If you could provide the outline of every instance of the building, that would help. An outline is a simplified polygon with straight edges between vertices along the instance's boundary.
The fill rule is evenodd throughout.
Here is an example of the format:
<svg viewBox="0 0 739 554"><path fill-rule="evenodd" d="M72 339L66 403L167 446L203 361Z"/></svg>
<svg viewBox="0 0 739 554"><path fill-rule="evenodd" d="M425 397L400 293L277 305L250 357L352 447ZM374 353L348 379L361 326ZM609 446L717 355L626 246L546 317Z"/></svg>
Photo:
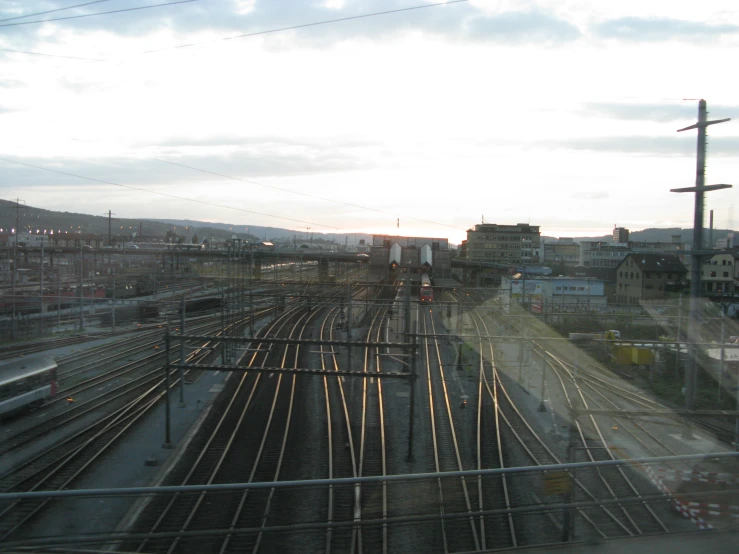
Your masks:
<svg viewBox="0 0 739 554"><path fill-rule="evenodd" d="M629 243L614 243L599 241L581 241L579 245L579 265L588 268L606 268L615 269L630 252Z"/></svg>
<svg viewBox="0 0 739 554"><path fill-rule="evenodd" d="M620 227L614 227L613 234L613 243L620 244L629 242L629 229Z"/></svg>
<svg viewBox="0 0 739 554"><path fill-rule="evenodd" d="M671 242L660 242L630 241L628 244L631 252L638 253L649 253L667 255L675 255L681 262L685 263L685 254L687 250L687 244L681 243L680 235L673 235Z"/></svg>
<svg viewBox="0 0 739 554"><path fill-rule="evenodd" d="M542 255L542 263L549 265L562 264L566 267L575 267L579 264L580 254L580 245L574 242L573 238L561 238L556 242L549 242L543 243L541 247Z"/></svg>
<svg viewBox="0 0 739 554"><path fill-rule="evenodd" d="M19 246L23 246L37 248L43 245L47 247L53 246L58 247L72 247L89 246L93 248L101 248L106 240L102 236L94 234L84 233L70 233L42 234L24 233L22 232L17 235L13 234L8 236L8 246L13 247L17 239Z"/></svg>
<svg viewBox="0 0 739 554"><path fill-rule="evenodd" d="M681 290L685 282L687 270L678 257L671 255L644 253L629 253L617 267L617 278L616 301L620 304L629 304L638 305L645 301L656 300L667 298L669 292Z"/></svg>
<svg viewBox="0 0 739 554"><path fill-rule="evenodd" d="M584 313L603 310L607 305L607 299L605 293L605 283L600 279L556 276L557 277L546 276L523 279L522 273L509 277L502 277L500 290L502 306L506 307L511 303L522 303L535 313Z"/></svg>
<svg viewBox="0 0 739 554"><path fill-rule="evenodd" d="M540 227L522 223L514 225L480 224L467 231L466 258L475 261L495 262L512 265L526 265L540 262Z"/></svg>
<svg viewBox="0 0 739 554"><path fill-rule="evenodd" d="M737 268L737 261L739 261L739 248L731 248L723 252L716 254L709 258L704 260L701 269L701 294L710 296L719 295L734 295L738 287L739 279L739 274ZM689 272L686 279L690 280L691 276Z"/></svg>
<svg viewBox="0 0 739 554"><path fill-rule="evenodd" d="M629 253L646 253L666 255L676 255L683 263L686 250L686 245L680 242L680 237L676 234L671 242L659 242L631 241L624 243L612 243L600 241L580 241L580 256L579 265L584 267L601 268L610 268L615 269Z"/></svg>
<svg viewBox="0 0 739 554"><path fill-rule="evenodd" d="M734 232L729 232L726 238L722 239L717 239L715 243L716 248L721 249L729 249L734 248L735 244L735 237Z"/></svg>
<svg viewBox="0 0 739 554"><path fill-rule="evenodd" d="M448 238L412 237L407 237L387 235L374 235L369 253L370 279L378 280L387 278L390 268L401 268L404 272L414 275L422 271L427 272L436 278L451 278L451 262Z"/></svg>

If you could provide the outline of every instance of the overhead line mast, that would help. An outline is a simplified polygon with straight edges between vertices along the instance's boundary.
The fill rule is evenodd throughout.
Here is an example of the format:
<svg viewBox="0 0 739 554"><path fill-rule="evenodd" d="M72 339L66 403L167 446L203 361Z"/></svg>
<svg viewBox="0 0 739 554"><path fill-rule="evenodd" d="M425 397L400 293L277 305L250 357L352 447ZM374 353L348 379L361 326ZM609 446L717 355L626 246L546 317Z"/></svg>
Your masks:
<svg viewBox="0 0 739 554"><path fill-rule="evenodd" d="M693 239L691 255L691 272L690 311L688 333L689 365L685 373L685 410L693 410L695 405L697 382L697 373L696 344L699 340L701 277L701 257L710 254L703 247L704 201L704 193L717 190L732 188L730 184L705 185L706 141L706 128L710 125L726 122L731 118L708 121L706 100L701 99L699 103L698 122L692 125L678 130L678 132L694 129L698 129L697 145L696 186L674 189L670 191L680 193L695 192Z"/></svg>

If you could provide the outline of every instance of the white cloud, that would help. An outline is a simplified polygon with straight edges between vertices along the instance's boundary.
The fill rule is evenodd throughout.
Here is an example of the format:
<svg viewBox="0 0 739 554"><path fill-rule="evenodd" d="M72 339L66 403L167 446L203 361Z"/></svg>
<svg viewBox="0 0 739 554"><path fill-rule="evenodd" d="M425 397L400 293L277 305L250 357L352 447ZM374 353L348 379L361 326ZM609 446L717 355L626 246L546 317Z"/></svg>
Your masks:
<svg viewBox="0 0 739 554"><path fill-rule="evenodd" d="M672 42L683 20L696 40L708 29L729 29L738 22L731 3L709 0L701 9L649 1L613 3L597 8L583 1L472 2L320 27L140 55L130 54L233 34L409 5L406 1L294 4L294 11L262 0L229 4L207 13L197 4L157 16L53 26L53 32L43 38L36 31L3 35L0 46L121 60L99 64L3 54L0 156L27 159L92 177L203 199L219 198L266 213L284 213L349 229L392 229L400 216L402 232L459 237L485 213L488 220L514 224L517 220L589 234L601 223L607 232L613 220L691 222L689 204L668 189L691 184L695 171L695 134L676 135L676 129L695 121L696 103L682 98L706 97L713 117L736 117L733 93L725 81L732 50L707 39L691 44ZM94 214L111 209L128 217L204 218L256 225L283 225L277 220L180 201L157 202L155 196L2 164L0 175L6 197L18 195L41 207L66 210L83 202ZM708 173L713 182L733 182L738 134L734 122L710 129ZM160 157L204 169L381 210L359 210L152 162L144 157ZM623 29L638 29L650 40L636 44ZM702 80L686 79L686 68L701 66ZM670 13L670 21L647 26L659 13ZM721 203L730 206L737 194L723 190ZM604 29L619 39L602 39ZM441 223L433 226L407 217Z"/></svg>

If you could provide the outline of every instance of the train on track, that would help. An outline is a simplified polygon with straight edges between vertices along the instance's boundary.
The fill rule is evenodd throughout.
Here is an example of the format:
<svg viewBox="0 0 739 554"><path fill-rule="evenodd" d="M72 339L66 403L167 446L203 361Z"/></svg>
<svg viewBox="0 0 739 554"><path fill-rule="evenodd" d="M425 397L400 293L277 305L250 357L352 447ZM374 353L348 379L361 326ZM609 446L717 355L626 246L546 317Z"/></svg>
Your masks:
<svg viewBox="0 0 739 554"><path fill-rule="evenodd" d="M54 359L50 357L37 357L19 360L0 365L0 419L25 409L38 407L48 400L56 396L57 390L57 365Z"/></svg>
<svg viewBox="0 0 739 554"><path fill-rule="evenodd" d="M430 280L428 274L424 273L421 277L421 285L419 289L419 301L422 303L431 303L433 300L433 291Z"/></svg>
<svg viewBox="0 0 739 554"><path fill-rule="evenodd" d="M213 296L209 297L199 298L186 301L185 308L185 313L189 315L191 314L209 310L214 310L220 308L223 300L219 297ZM178 308L178 313L180 312L180 308Z"/></svg>
<svg viewBox="0 0 739 554"><path fill-rule="evenodd" d="M159 317L160 314L159 307L155 302L140 302L134 305L126 305L116 307L115 314L115 320L116 324L124 324L134 322L145 322ZM100 324L104 326L111 326L113 323L113 312L111 310L105 312L100 315Z"/></svg>
<svg viewBox="0 0 739 554"><path fill-rule="evenodd" d="M13 312L20 315L36 314L41 312L41 305L38 290L31 290L27 288L16 292L14 304L11 294L0 297L0 315L10 316ZM79 305L78 287L66 287L55 290L51 288L44 289L43 297L44 311L51 309L64 309ZM105 298L105 287L92 285L86 285L81 289L85 299L100 298Z"/></svg>
<svg viewBox="0 0 739 554"><path fill-rule="evenodd" d="M154 294L157 290L157 284L154 279L144 278L140 278L134 281L128 280L120 280L115 283L115 288L111 285L108 289L106 296L109 298L125 299L140 296L145 296Z"/></svg>

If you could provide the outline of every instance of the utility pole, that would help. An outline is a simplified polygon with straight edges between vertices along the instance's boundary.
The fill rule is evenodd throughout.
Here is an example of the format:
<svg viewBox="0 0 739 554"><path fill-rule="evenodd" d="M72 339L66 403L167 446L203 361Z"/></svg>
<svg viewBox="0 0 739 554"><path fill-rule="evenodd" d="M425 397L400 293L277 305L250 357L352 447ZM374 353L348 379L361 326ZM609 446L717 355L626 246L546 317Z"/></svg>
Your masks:
<svg viewBox="0 0 739 554"><path fill-rule="evenodd" d="M108 213L107 212L108 218L108 242L107 246L112 248L112 215L114 215L110 209ZM111 259L112 253L113 252L109 251L108 258L108 263L110 264L111 263Z"/></svg>
<svg viewBox="0 0 739 554"><path fill-rule="evenodd" d="M180 382L179 393L179 407L182 408L186 407L184 399L184 372L182 367L177 369ZM180 310L180 335L183 336L185 332L186 304L185 296L181 297ZM180 365L185 364L186 363L185 342L181 337L180 342Z"/></svg>
<svg viewBox="0 0 739 554"><path fill-rule="evenodd" d="M410 279L408 275L405 282L404 301L404 341L409 342L411 327L411 317L410 296L411 288Z"/></svg>
<svg viewBox="0 0 739 554"><path fill-rule="evenodd" d="M61 281L62 277L61 272L61 265L58 265L58 291L57 300L58 298L57 307L57 328L60 332L61 328Z"/></svg>
<svg viewBox="0 0 739 554"><path fill-rule="evenodd" d="M39 332L42 332L43 319L42 314L43 314L44 298L44 238L42 235L41 240L41 247L40 270L40 303Z"/></svg>
<svg viewBox="0 0 739 554"><path fill-rule="evenodd" d="M691 258L691 283L688 328L688 343L689 359L685 374L684 390L685 396L685 410L693 410L695 405L697 382L697 349L695 345L699 340L700 308L701 276L701 259L703 254L704 193L716 190L731 188L729 184L705 185L706 139L706 128L711 125L729 121L729 117L721 120L708 121L706 101L702 99L699 101L698 122L677 131L680 132L693 129L698 129L697 140L697 151L696 182L695 187L671 189L671 192L685 193L690 192L695 192L693 239ZM688 426L685 435L687 439L692 437Z"/></svg>
<svg viewBox="0 0 739 554"><path fill-rule="evenodd" d="M352 295L351 284L348 278L348 273L347 276L347 315L345 324L346 326L346 341L352 341ZM352 368L352 349L350 345L347 348L347 366L350 371Z"/></svg>
<svg viewBox="0 0 739 554"><path fill-rule="evenodd" d="M84 262L84 254L82 240L80 237L80 263L78 284L79 302L79 329L80 333L84 332L84 305L83 284Z"/></svg>
<svg viewBox="0 0 739 554"><path fill-rule="evenodd" d="M410 342L411 347L410 356L410 389L409 394L410 398L409 409L409 426L408 445L407 460L412 462L413 458L414 421L415 409L415 382L417 375L417 327L415 323L413 329L413 333L409 341L406 337L406 342Z"/></svg>
<svg viewBox="0 0 739 554"><path fill-rule="evenodd" d="M115 268L113 268L113 284L112 307L112 329L115 334L116 328L116 321L115 317L116 313L116 279Z"/></svg>
<svg viewBox="0 0 739 554"><path fill-rule="evenodd" d="M11 339L15 339L16 315L16 290L17 268L17 251L19 235L19 212L21 199L17 198L16 203L15 239L13 250L13 269L11 275L11 286L12 308L12 314L10 332Z"/></svg>
<svg viewBox="0 0 739 554"><path fill-rule="evenodd" d="M113 215L111 210L110 209L107 215L108 215L108 246L112 246L112 215Z"/></svg>
<svg viewBox="0 0 739 554"><path fill-rule="evenodd" d="M676 348L675 371L675 379L677 380L679 376L679 362L681 347L681 330L682 308L682 303L683 297L682 292L679 296L678 312L677 327L677 339Z"/></svg>
<svg viewBox="0 0 739 554"><path fill-rule="evenodd" d="M249 307L250 315L249 319L250 333L250 338L254 338L254 319L253 290L253 282L254 266L253 251L251 242L248 238L249 242ZM302 255L301 258L302 261Z"/></svg>

